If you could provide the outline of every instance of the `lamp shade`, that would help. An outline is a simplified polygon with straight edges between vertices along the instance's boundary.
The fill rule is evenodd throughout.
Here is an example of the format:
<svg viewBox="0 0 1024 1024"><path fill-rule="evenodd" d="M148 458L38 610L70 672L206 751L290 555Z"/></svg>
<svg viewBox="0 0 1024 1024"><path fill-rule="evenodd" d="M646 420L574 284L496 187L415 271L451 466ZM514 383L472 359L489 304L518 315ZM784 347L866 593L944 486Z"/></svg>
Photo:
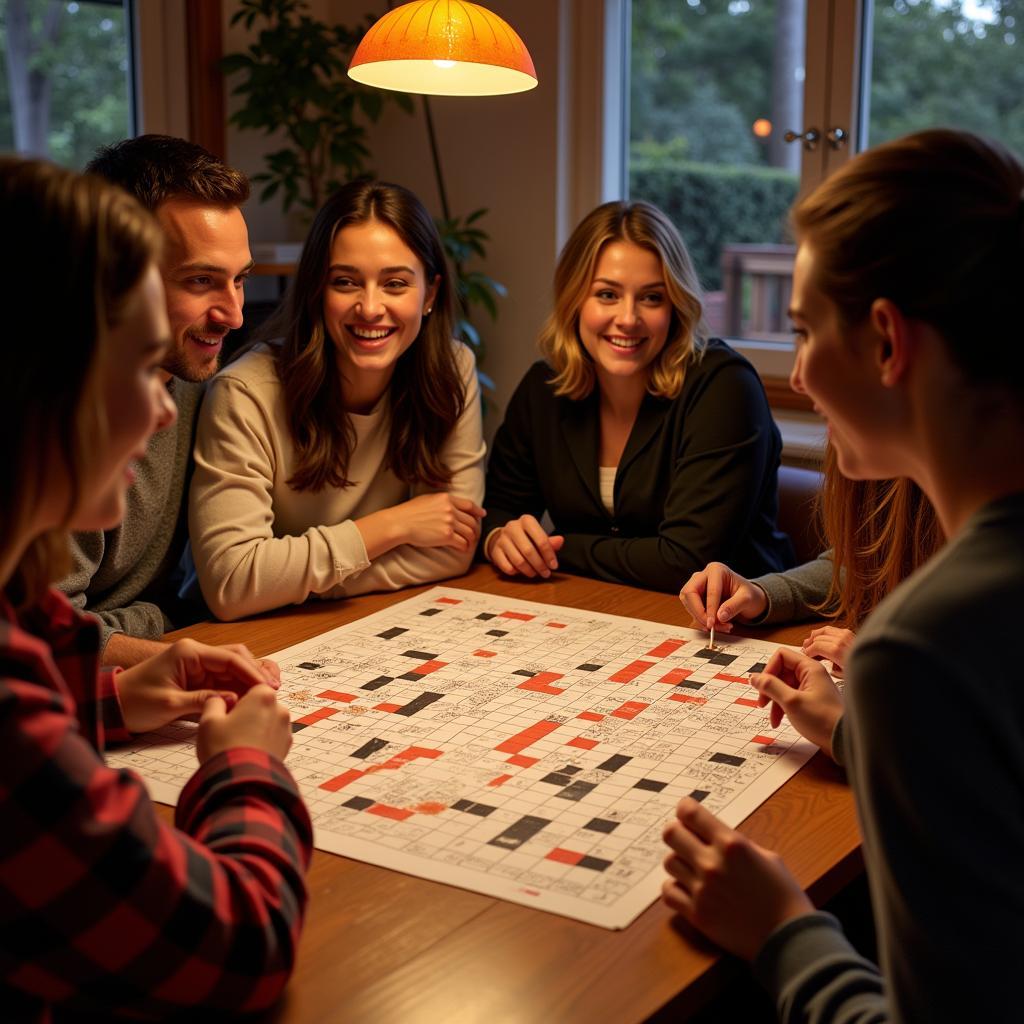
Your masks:
<svg viewBox="0 0 1024 1024"><path fill-rule="evenodd" d="M388 12L368 30L355 52L347 72L354 81L374 87L431 95L494 95L521 92L537 87L538 82L533 62L520 36L502 19L478 4L459 0L415 0Z"/></svg>

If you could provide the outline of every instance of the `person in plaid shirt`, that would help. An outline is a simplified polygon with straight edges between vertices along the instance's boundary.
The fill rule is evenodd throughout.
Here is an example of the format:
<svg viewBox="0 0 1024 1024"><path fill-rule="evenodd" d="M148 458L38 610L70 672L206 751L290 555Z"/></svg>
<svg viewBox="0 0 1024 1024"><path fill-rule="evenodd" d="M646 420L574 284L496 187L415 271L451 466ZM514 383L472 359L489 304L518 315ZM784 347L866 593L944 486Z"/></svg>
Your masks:
<svg viewBox="0 0 1024 1024"><path fill-rule="evenodd" d="M311 853L311 825L294 781L282 763L292 740L287 712L275 699L275 673L242 648L214 648L184 640L130 669L99 669L100 627L48 584L67 571L67 531L108 529L122 517L134 467L154 431L173 422L174 410L157 373L170 333L157 261L161 233L152 218L119 188L36 161L4 157L0 162L0 215L8 242L2 257L9 391L0 407L0 429L9 457L0 479L0 977L0 1016L5 1020L49 1020L54 1015L165 1019L192 1007L231 1013L256 1010L274 1003L292 969L306 898L304 875ZM107 769L101 757L106 744L198 712L198 769L181 795L174 829L158 817L141 781L132 772Z"/></svg>

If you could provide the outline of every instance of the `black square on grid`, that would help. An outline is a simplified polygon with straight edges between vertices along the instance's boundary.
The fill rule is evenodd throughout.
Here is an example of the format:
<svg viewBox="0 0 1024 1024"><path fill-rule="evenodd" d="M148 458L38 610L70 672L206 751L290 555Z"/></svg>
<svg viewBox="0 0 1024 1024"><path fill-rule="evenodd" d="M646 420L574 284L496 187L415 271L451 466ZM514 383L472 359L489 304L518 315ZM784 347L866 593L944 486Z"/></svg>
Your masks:
<svg viewBox="0 0 1024 1024"><path fill-rule="evenodd" d="M357 810L364 810L374 805L374 800L364 797L351 797L348 801L344 802L342 806Z"/></svg>
<svg viewBox="0 0 1024 1024"><path fill-rule="evenodd" d="M641 779L635 783L633 788L653 792L660 792L667 786L666 782L648 779Z"/></svg>

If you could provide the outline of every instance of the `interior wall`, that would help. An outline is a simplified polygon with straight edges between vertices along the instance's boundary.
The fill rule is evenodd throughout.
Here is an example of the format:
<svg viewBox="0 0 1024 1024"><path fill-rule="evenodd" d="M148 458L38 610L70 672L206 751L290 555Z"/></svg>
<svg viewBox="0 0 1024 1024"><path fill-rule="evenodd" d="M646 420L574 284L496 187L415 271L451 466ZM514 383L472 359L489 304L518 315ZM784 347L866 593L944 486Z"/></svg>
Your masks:
<svg viewBox="0 0 1024 1024"><path fill-rule="evenodd" d="M508 287L508 297L499 300L499 316L493 324L485 312L477 319L486 345L482 368L496 383L486 427L492 435L504 406L524 372L537 356L535 339L550 305L550 284L558 243L559 131L559 77L560 23L558 0L489 0L487 6L508 21L524 40L536 65L540 86L526 94L476 98L434 97L430 100L451 212L460 216L484 206L489 210L481 225L491 236L487 260L478 267ZM381 177L413 189L436 216L441 210L421 104L417 97L415 114L411 116L392 106L370 130L371 168ZM246 210L253 241L301 240L304 228L297 218L285 218L276 200L266 207L254 200ZM273 147L277 139L228 127L228 160L250 174L260 171L262 154ZM367 0L311 0L313 14L352 25L360 21L368 9ZM225 0L225 51L244 49L246 34L242 27L227 25L235 4ZM372 9L383 14L387 5L377 0Z"/></svg>

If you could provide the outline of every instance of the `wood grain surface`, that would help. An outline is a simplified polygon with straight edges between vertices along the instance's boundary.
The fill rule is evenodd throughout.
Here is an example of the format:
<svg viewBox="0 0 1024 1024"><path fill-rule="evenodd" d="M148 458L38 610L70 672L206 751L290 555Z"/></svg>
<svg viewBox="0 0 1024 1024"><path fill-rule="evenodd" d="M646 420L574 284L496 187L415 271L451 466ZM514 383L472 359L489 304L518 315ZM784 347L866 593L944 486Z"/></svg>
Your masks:
<svg viewBox="0 0 1024 1024"><path fill-rule="evenodd" d="M275 1024L330 1024L344 1022L420 1024L535 1022L636 1024L670 1004L673 1017L680 1020L709 1002L735 974L735 965L656 902L625 930L616 932L315 850L309 877L310 902L295 974L281 1003L260 1019ZM827 901L861 873L860 840L852 797L839 769L820 753L739 826L744 833L780 853L816 904ZM466 575L443 585L689 627L690 619L674 596L557 574L543 583L501 579L490 566L477 565ZM310 602L243 622L198 624L173 634L212 643L246 643L255 654L264 656L428 589L423 587L335 602ZM774 629L743 628L746 635L782 643L798 643L810 628L806 625Z"/></svg>

